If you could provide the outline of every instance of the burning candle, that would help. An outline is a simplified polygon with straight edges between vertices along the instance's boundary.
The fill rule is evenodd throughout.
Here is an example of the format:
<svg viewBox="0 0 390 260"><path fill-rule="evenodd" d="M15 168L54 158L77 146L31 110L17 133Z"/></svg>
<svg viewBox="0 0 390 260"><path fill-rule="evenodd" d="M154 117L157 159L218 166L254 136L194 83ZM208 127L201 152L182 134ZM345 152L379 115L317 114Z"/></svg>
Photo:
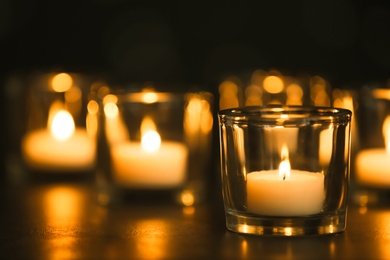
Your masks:
<svg viewBox="0 0 390 260"><path fill-rule="evenodd" d="M390 187L390 171L389 173L390 165L390 116L387 116L383 124L382 129L382 133L384 137L385 141L386 148L382 148L370 149L363 150L357 154L356 159L356 176L358 181L362 184L375 187L388 188Z"/></svg>
<svg viewBox="0 0 390 260"><path fill-rule="evenodd" d="M124 140L121 142L113 143L111 148L112 162L114 177L118 185L134 188L156 189L161 188L173 188L178 187L184 182L186 177L187 159L188 152L186 146L179 142L170 142L166 141L162 142L153 122L150 118L145 118L141 125L141 130L142 138L141 142L132 142Z"/></svg>
<svg viewBox="0 0 390 260"><path fill-rule="evenodd" d="M93 169L95 157L95 145L93 141L88 135L86 129L75 128L74 122L70 113L65 110L54 111L51 109L48 122L48 128L37 130L27 134L22 141L22 151L27 165L36 170L63 172L85 171Z"/></svg>
<svg viewBox="0 0 390 260"><path fill-rule="evenodd" d="M247 211L256 214L274 216L299 216L316 214L322 211L324 200L324 174L317 172L312 172L297 170L291 170L288 155L288 149L284 145L281 154L282 159L278 170L269 170L257 171L247 174L246 186L247 190Z"/></svg>

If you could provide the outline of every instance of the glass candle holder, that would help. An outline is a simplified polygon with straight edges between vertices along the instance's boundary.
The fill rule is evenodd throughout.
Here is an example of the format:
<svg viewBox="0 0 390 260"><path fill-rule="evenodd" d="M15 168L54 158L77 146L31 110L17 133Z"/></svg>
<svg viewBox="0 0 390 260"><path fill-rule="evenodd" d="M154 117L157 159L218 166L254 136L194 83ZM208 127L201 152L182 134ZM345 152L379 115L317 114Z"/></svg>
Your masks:
<svg viewBox="0 0 390 260"><path fill-rule="evenodd" d="M35 75L28 86L27 105L26 109L27 113L26 132L21 141L21 149L22 157L28 169L32 172L38 175L53 176L68 176L83 173L93 173L95 161L95 142L86 129L86 108L87 98L89 91L89 82L85 78L78 74L58 73Z"/></svg>
<svg viewBox="0 0 390 260"><path fill-rule="evenodd" d="M277 106L266 106L264 107L247 107L222 110L219 114L222 189L225 211L227 228L232 231L248 234L290 236L336 233L345 230L349 177L350 145L350 129L351 111L342 109L311 107Z"/></svg>
<svg viewBox="0 0 390 260"><path fill-rule="evenodd" d="M152 89L145 89L140 92L136 92L117 90L112 92L107 86L100 86L90 93L94 96L89 105L91 119L95 113L98 119L98 141L99 161L97 170L99 191L99 202L104 205L132 200L139 200L143 201L149 198L156 200L164 198L176 200L183 205L190 206L202 200L206 193L208 164L211 144L212 117L211 108L211 94L203 92L195 93L180 93L158 92Z"/></svg>
<svg viewBox="0 0 390 260"><path fill-rule="evenodd" d="M355 157L353 163L353 180L356 187L354 195L354 201L358 203L362 206L384 204L390 205L390 174L389 176L390 163L390 89L376 87L374 88L363 88L360 93L359 98L359 109L357 112L357 117L359 120L359 136L360 148Z"/></svg>

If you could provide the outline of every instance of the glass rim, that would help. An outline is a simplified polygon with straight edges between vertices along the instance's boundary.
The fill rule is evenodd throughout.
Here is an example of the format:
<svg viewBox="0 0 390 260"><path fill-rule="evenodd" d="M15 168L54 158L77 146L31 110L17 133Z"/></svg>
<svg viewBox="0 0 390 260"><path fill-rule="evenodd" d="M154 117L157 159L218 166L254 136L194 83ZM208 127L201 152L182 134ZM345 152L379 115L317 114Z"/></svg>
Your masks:
<svg viewBox="0 0 390 260"><path fill-rule="evenodd" d="M236 123L255 122L259 122L279 124L302 123L322 122L337 123L347 123L351 121L352 113L349 109L331 107L309 106L276 105L275 105L268 105L264 106L250 106L231 108L218 111L218 115L220 122L229 122L231 121Z"/></svg>

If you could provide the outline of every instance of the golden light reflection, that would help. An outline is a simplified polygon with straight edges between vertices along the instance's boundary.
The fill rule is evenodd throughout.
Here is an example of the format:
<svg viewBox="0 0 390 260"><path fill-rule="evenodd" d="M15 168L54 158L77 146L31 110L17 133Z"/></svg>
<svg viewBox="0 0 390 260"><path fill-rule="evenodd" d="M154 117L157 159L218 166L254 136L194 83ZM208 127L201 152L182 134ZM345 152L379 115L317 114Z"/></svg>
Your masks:
<svg viewBox="0 0 390 260"><path fill-rule="evenodd" d="M52 239L48 241L48 246L53 249L50 253L50 259L56 260L63 259L76 259L80 257L78 253L72 248L75 246L76 242L76 238L68 236L66 237L61 237Z"/></svg>
<svg viewBox="0 0 390 260"><path fill-rule="evenodd" d="M51 79L51 84L50 84L52 88L55 92L65 92L69 90L72 86L73 85L73 81L72 77L68 74L66 73L60 73L56 75Z"/></svg>
<svg viewBox="0 0 390 260"><path fill-rule="evenodd" d="M359 208L359 213L363 215L367 213L368 209L368 207L364 206L360 207Z"/></svg>
<svg viewBox="0 0 390 260"><path fill-rule="evenodd" d="M278 76L270 75L265 78L263 83L263 87L265 91L271 94L276 94L282 92L284 89L284 84L283 80L279 77Z"/></svg>
<svg viewBox="0 0 390 260"><path fill-rule="evenodd" d="M375 222L377 227L380 227L381 239L383 239L383 241L389 241L390 239L390 220L389 222L390 216L390 212L386 211L382 211L382 212L376 214L376 218L372 219L373 224ZM378 257L381 259L390 259L390 243L378 243L379 248L377 249L380 253L378 254L382 257Z"/></svg>
<svg viewBox="0 0 390 260"><path fill-rule="evenodd" d="M74 236L71 235L72 226L78 226L82 221L82 216L85 205L85 199L82 193L77 189L64 186L58 186L51 188L43 194L43 207L47 225L56 230L56 236L49 240L47 240L47 247L54 249L50 251L50 259L70 259L79 258L78 252L74 250L77 241Z"/></svg>
<svg viewBox="0 0 390 260"><path fill-rule="evenodd" d="M248 242L246 240L242 240L241 245L241 257L244 257L248 255Z"/></svg>
<svg viewBox="0 0 390 260"><path fill-rule="evenodd" d="M191 216L195 214L195 207L191 206L184 206L182 210L184 215L189 216Z"/></svg>
<svg viewBox="0 0 390 260"><path fill-rule="evenodd" d="M44 197L43 201L44 207L45 216L49 225L60 227L62 226L67 227L65 226L77 225L81 220L82 212L85 202L81 192L76 189L63 186L59 186L48 190Z"/></svg>
<svg viewBox="0 0 390 260"><path fill-rule="evenodd" d="M167 223L161 220L147 220L136 223L136 229L142 231L138 236L136 240L136 250L135 254L137 259L166 259L167 257L169 241L166 235L168 227Z"/></svg>

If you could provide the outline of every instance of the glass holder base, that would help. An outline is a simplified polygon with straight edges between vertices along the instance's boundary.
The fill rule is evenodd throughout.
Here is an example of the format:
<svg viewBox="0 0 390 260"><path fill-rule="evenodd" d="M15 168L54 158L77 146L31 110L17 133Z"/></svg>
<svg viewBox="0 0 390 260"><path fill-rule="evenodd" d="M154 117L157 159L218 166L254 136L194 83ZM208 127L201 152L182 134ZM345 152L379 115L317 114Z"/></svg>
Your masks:
<svg viewBox="0 0 390 260"><path fill-rule="evenodd" d="M346 226L346 213L339 213L332 215L311 216L299 217L287 217L257 216L241 215L226 213L226 225L228 230L239 233L256 235L273 236L294 236L317 235L323 235L337 233L344 231Z"/></svg>

